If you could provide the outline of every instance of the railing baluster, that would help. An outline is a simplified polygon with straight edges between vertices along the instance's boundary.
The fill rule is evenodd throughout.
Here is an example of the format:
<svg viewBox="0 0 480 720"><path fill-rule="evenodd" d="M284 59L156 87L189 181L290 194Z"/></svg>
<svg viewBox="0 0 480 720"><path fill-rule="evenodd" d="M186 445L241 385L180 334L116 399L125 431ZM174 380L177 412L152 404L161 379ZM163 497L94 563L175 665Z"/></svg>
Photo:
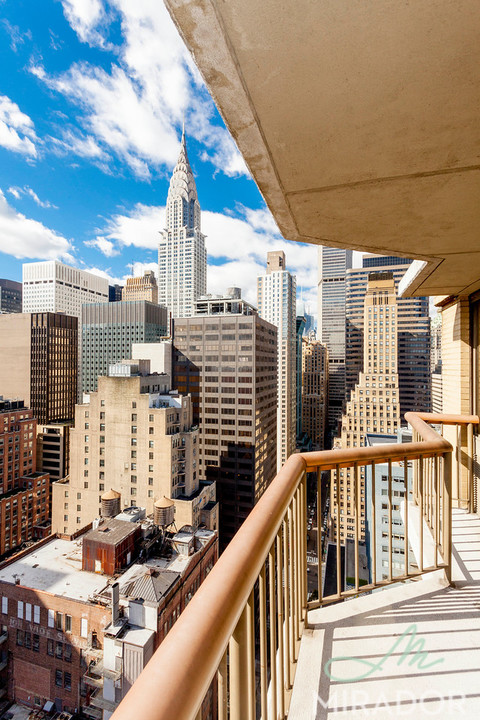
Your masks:
<svg viewBox="0 0 480 720"><path fill-rule="evenodd" d="M424 539L423 534L424 512L424 477L423 456L420 455L418 462L418 482L419 500L420 504L419 511L420 520L419 525L419 556L418 561L419 571L423 572L423 543Z"/></svg>
<svg viewBox="0 0 480 720"><path fill-rule="evenodd" d="M249 662L248 657L248 631L247 606L245 606L235 629L230 640L229 647L229 659L230 663L229 684L230 720L246 720L249 716L249 679L248 666Z"/></svg>
<svg viewBox="0 0 480 720"><path fill-rule="evenodd" d="M284 607L284 660L285 682L285 690L290 689L291 685L290 642L290 604L289 599L290 595L289 590L289 553L288 514L283 523L284 533L284 540L283 544L284 558L283 583Z"/></svg>
<svg viewBox="0 0 480 720"><path fill-rule="evenodd" d="M301 485L302 491L302 535L301 564L302 590L301 601L302 599L302 617L305 627L307 623L307 604L308 588L307 565L307 483L307 475L305 472L303 478Z"/></svg>
<svg viewBox="0 0 480 720"><path fill-rule="evenodd" d="M262 720L267 720L267 615L266 592L266 574L264 565L259 577L259 638L260 660L260 696L261 716Z"/></svg>
<svg viewBox="0 0 480 720"><path fill-rule="evenodd" d="M317 471L317 556L318 560L317 573L317 589L319 602L321 605L323 598L322 575L322 564L323 534L322 530L323 526L322 503L321 472L320 468Z"/></svg>
<svg viewBox="0 0 480 720"><path fill-rule="evenodd" d="M300 608L300 582L301 582L299 569L300 567L300 560L299 556L301 540L300 505L300 487L294 495L293 517L294 517L293 537L294 547L294 566L293 570L294 592L295 624L294 622L295 638L294 651L295 662L298 657L299 644L301 635L300 618L301 613Z"/></svg>
<svg viewBox="0 0 480 720"><path fill-rule="evenodd" d="M443 485L443 533L444 561L447 565L446 572L446 576L449 583L451 583L451 567L452 557L451 530L452 508L452 460L451 453L445 453L443 457L444 458Z"/></svg>
<svg viewBox="0 0 480 720"><path fill-rule="evenodd" d="M434 516L433 531L435 551L435 567L438 567L439 544L438 542L439 508L438 472L438 460L437 456L432 457L433 481L433 485L434 495L433 499L434 505Z"/></svg>
<svg viewBox="0 0 480 720"><path fill-rule="evenodd" d="M255 716L256 687L255 678L255 635L254 588L249 597L246 608L247 630L247 664L243 671L248 675L248 714L245 715L246 720L254 720Z"/></svg>
<svg viewBox="0 0 480 720"><path fill-rule="evenodd" d="M277 588L277 615L278 655L278 701L279 717L283 720L285 713L285 685L286 681L285 674L286 665L285 661L284 636L284 614L283 610L284 602L284 596L283 579L284 573L283 532L284 522L276 538L277 547L276 558Z"/></svg>
<svg viewBox="0 0 480 720"><path fill-rule="evenodd" d="M294 566L295 552L294 543L293 520L293 503L291 503L288 509L288 544L289 548L288 559L288 585L289 597L290 619L289 627L290 631L290 639L289 643L290 651L290 679L289 688L293 687L293 666L295 662L296 634L295 594L294 579Z"/></svg>
<svg viewBox="0 0 480 720"><path fill-rule="evenodd" d="M355 579L355 591L358 592L359 586L359 537L360 515L360 496L361 494L359 485L358 464L354 462L353 485L354 517L355 520L354 525L354 543ZM347 563L347 558L345 558L345 563Z"/></svg>
<svg viewBox="0 0 480 720"><path fill-rule="evenodd" d="M474 502L474 485L473 462L473 424L468 422L467 429L467 445L468 467L468 510L471 514L473 512Z"/></svg>
<svg viewBox="0 0 480 720"><path fill-rule="evenodd" d="M373 541L371 546L372 548L372 582L375 586L376 582L376 550L377 540L376 517L376 488L375 465L375 461L371 461L371 466L372 488L372 493L371 497L372 501L372 525Z"/></svg>
<svg viewBox="0 0 480 720"><path fill-rule="evenodd" d="M393 577L393 532L392 509L392 466L390 458L388 462L388 534L389 562L389 580L392 581Z"/></svg>
<svg viewBox="0 0 480 720"><path fill-rule="evenodd" d="M409 493L408 470L408 460L405 456L404 461L404 533L404 572L408 577L409 571L409 541L408 537L409 519Z"/></svg>
<svg viewBox="0 0 480 720"><path fill-rule="evenodd" d="M340 470L339 465L336 465L335 474L336 472L336 490L337 500L336 513L337 517L336 538L336 563L337 585L337 595L341 596L341 548L340 525Z"/></svg>
<svg viewBox="0 0 480 720"><path fill-rule="evenodd" d="M270 618L270 633L269 637L270 645L270 689L269 720L277 720L277 618L277 601L278 597L275 590L276 565L275 550L275 543L269 551L268 560L268 582ZM266 720L263 716L261 720Z"/></svg>
<svg viewBox="0 0 480 720"><path fill-rule="evenodd" d="M227 666L227 651L225 651L219 666L217 674L218 711L218 720L227 720L227 691L228 687Z"/></svg>

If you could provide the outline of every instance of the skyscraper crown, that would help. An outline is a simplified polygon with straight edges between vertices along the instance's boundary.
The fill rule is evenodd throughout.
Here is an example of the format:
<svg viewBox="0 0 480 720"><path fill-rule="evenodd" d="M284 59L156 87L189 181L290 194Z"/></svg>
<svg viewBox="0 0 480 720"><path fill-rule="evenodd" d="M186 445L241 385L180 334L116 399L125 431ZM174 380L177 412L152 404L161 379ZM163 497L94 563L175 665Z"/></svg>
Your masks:
<svg viewBox="0 0 480 720"><path fill-rule="evenodd" d="M167 200L167 204L179 196L183 198L186 202L198 201L197 191L194 176L189 162L186 144L185 131L183 128L179 157L171 178Z"/></svg>

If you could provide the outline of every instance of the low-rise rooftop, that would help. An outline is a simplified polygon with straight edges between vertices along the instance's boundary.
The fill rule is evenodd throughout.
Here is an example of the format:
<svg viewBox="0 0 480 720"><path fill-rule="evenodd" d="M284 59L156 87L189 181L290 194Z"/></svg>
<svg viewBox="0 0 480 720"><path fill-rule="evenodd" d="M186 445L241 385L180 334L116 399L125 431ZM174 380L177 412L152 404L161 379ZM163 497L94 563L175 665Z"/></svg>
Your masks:
<svg viewBox="0 0 480 720"><path fill-rule="evenodd" d="M56 538L0 569L0 581L13 584L19 581L20 585L36 590L45 591L60 596L86 601L94 594L99 592L107 585L107 577L82 570L82 539L70 540Z"/></svg>

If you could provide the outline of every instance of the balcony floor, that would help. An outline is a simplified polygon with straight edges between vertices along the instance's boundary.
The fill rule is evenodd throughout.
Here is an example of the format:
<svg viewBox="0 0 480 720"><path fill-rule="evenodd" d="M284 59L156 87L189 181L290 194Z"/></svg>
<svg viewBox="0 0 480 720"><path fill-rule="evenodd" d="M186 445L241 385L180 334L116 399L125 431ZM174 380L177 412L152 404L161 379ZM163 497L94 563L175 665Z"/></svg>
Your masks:
<svg viewBox="0 0 480 720"><path fill-rule="evenodd" d="M446 586L440 573L339 604L318 609L309 613L309 627L303 635L288 720L335 720L438 717L444 720L451 718L476 718L480 716L480 517L454 509L453 520L454 567L452 575L454 587ZM346 658L331 663L329 669L332 680L325 674L325 665L330 658ZM426 655L415 657L416 651L422 651L421 640Z"/></svg>

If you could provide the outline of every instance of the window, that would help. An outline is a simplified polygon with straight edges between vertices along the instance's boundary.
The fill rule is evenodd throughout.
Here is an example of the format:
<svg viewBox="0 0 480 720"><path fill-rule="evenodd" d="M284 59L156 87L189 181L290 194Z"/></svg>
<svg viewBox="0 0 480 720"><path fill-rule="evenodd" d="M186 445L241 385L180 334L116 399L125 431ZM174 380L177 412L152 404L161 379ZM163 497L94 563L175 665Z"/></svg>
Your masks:
<svg viewBox="0 0 480 720"><path fill-rule="evenodd" d="M4 614L8 614L8 598L6 597L2 597L2 613Z"/></svg>
<svg viewBox="0 0 480 720"><path fill-rule="evenodd" d="M62 630L63 622L63 613L59 612L58 612L56 614L56 629L58 630Z"/></svg>
<svg viewBox="0 0 480 720"><path fill-rule="evenodd" d="M34 608L34 623L39 624L40 624L40 606L35 605Z"/></svg>
<svg viewBox="0 0 480 720"><path fill-rule="evenodd" d="M61 642L56 642L55 651L55 657L58 659L62 660L63 658L63 643Z"/></svg>
<svg viewBox="0 0 480 720"><path fill-rule="evenodd" d="M55 672L55 685L59 687L63 687L63 674L61 670L56 669Z"/></svg>
<svg viewBox="0 0 480 720"><path fill-rule="evenodd" d="M71 616L67 614L65 616L65 632L66 632L70 633L72 630L72 616Z"/></svg>
<svg viewBox="0 0 480 720"><path fill-rule="evenodd" d="M88 634L88 622L87 618L82 618L81 621L81 630L80 634L82 638L87 638Z"/></svg>
<svg viewBox="0 0 480 720"><path fill-rule="evenodd" d="M51 656L55 655L54 654L54 641L51 639L47 639L47 654Z"/></svg>
<svg viewBox="0 0 480 720"><path fill-rule="evenodd" d="M65 644L64 649L64 658L65 662L72 662L72 646L68 644Z"/></svg>
<svg viewBox="0 0 480 720"><path fill-rule="evenodd" d="M25 620L29 622L31 622L32 618L32 607L31 603L26 603L25 606Z"/></svg>
<svg viewBox="0 0 480 720"><path fill-rule="evenodd" d="M47 621L48 627L54 628L54 611L50 609L48 609L48 623Z"/></svg>
<svg viewBox="0 0 480 720"><path fill-rule="evenodd" d="M17 618L22 619L23 619L24 615L24 606L23 601L18 601L17 604Z"/></svg>
<svg viewBox="0 0 480 720"><path fill-rule="evenodd" d="M18 630L17 628L16 644L19 646L23 646L24 638L24 634L22 630Z"/></svg>
<svg viewBox="0 0 480 720"><path fill-rule="evenodd" d="M37 634L33 634L33 639L32 648L34 652L39 652L39 648L40 644L39 639L39 635Z"/></svg>
<svg viewBox="0 0 480 720"><path fill-rule="evenodd" d="M71 673L67 672L65 672L64 675L64 688L67 690L71 690Z"/></svg>

